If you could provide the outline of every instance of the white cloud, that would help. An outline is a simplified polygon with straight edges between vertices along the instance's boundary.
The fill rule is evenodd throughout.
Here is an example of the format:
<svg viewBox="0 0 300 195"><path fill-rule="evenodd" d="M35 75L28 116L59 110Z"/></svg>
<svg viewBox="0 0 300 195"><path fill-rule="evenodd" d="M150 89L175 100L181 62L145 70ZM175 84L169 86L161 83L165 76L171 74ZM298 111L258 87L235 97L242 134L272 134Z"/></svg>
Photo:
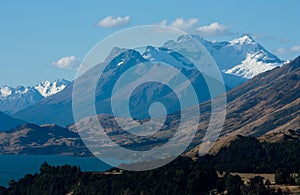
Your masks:
<svg viewBox="0 0 300 195"><path fill-rule="evenodd" d="M229 31L230 27L229 26L223 25L216 22L212 23L210 25L198 27L197 29L200 35L205 36L217 36L232 35L233 33Z"/></svg>
<svg viewBox="0 0 300 195"><path fill-rule="evenodd" d="M275 52L276 54L283 55L287 53L286 49L282 48L278 48Z"/></svg>
<svg viewBox="0 0 300 195"><path fill-rule="evenodd" d="M182 18L176 18L176 19L169 24L168 24L167 20L163 20L157 24L159 25L166 26L174 28L176 28L187 31L193 31L195 27L193 27L197 24L198 20L197 18L192 18L185 20Z"/></svg>
<svg viewBox="0 0 300 195"><path fill-rule="evenodd" d="M77 57L73 56L67 56L60 58L58 61L54 62L52 62L52 65L58 68L64 69L68 69L70 70L78 68L81 62L80 61Z"/></svg>
<svg viewBox="0 0 300 195"><path fill-rule="evenodd" d="M123 26L128 25L130 21L130 17L128 16L126 16L122 18L123 17L117 17L109 16L101 20L98 24L99 27L108 28L114 28Z"/></svg>
<svg viewBox="0 0 300 195"><path fill-rule="evenodd" d="M297 46L292 46L290 49L291 52L300 52L300 45L295 45Z"/></svg>
<svg viewBox="0 0 300 195"><path fill-rule="evenodd" d="M198 21L198 19L196 18L191 18L186 20L182 18L177 18L169 24L168 25L167 20L163 20L157 25L167 26L184 30L190 33L193 33L198 34L202 36L219 36L234 35L234 33L230 31L230 26L220 24L216 22L212 23L209 25L205 26L201 26L197 25Z"/></svg>
<svg viewBox="0 0 300 195"><path fill-rule="evenodd" d="M276 49L275 53L278 55L290 54L295 53L300 53L300 45L294 45L296 46L291 46L291 47L286 49L284 48L280 48Z"/></svg>
<svg viewBox="0 0 300 195"><path fill-rule="evenodd" d="M178 18L174 20L170 25L170 27L181 29L189 29L193 27L198 21L199 20L195 18L187 19L189 20L185 20L182 18Z"/></svg>
<svg viewBox="0 0 300 195"><path fill-rule="evenodd" d="M162 21L158 23L158 25L165 26L167 26L167 20L162 20Z"/></svg>
<svg viewBox="0 0 300 195"><path fill-rule="evenodd" d="M281 38L280 41L281 43L286 44L290 43L290 40L286 38Z"/></svg>

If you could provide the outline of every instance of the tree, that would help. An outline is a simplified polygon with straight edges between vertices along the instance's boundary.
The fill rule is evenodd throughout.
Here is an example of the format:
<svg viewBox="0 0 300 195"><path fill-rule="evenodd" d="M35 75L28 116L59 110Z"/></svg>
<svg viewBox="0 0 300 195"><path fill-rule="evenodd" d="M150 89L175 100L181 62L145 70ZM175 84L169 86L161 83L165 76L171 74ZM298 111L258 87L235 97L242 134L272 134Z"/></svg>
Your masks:
<svg viewBox="0 0 300 195"><path fill-rule="evenodd" d="M249 195L261 195L268 194L268 192L265 186L264 187L263 177L259 176L255 176L249 180L248 185L243 187L242 194Z"/></svg>
<svg viewBox="0 0 300 195"><path fill-rule="evenodd" d="M280 185L284 184L288 185L289 184L295 184L295 180L291 177L289 172L285 169L278 169L275 173L275 183Z"/></svg>
<svg viewBox="0 0 300 195"><path fill-rule="evenodd" d="M0 195L8 195L9 193L7 189L5 187L1 186L0 187Z"/></svg>
<svg viewBox="0 0 300 195"><path fill-rule="evenodd" d="M268 188L271 184L270 180L268 178L265 182L265 186L268 186Z"/></svg>
<svg viewBox="0 0 300 195"><path fill-rule="evenodd" d="M226 179L225 183L227 191L227 194L230 195L234 195L241 194L241 188L244 184L240 176L238 175L234 175L234 176L230 174L226 175L225 176L225 181Z"/></svg>

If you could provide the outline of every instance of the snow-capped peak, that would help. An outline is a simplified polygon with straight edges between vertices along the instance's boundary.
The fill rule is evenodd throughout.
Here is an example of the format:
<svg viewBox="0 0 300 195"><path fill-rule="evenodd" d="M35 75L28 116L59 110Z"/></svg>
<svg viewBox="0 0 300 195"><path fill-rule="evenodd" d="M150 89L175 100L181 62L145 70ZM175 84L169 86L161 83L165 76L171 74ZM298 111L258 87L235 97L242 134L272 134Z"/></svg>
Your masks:
<svg viewBox="0 0 300 195"><path fill-rule="evenodd" d="M62 79L59 79L53 82L48 81L44 81L37 85L32 87L23 87L25 86L12 87L6 86L0 87L0 97L1 99L5 98L9 98L11 96L20 95L32 92L33 93L37 93L44 97L49 97L47 96L53 95L63 90L70 82L66 80Z"/></svg>
<svg viewBox="0 0 300 195"><path fill-rule="evenodd" d="M15 88L7 86L2 86L4 87L0 87L0 100L8 98L11 96L26 94L28 92L32 90L32 87L27 87L19 86Z"/></svg>
<svg viewBox="0 0 300 195"><path fill-rule="evenodd" d="M241 62L242 63L230 69L225 71L226 74L230 74L242 77L243 78L249 79L261 73L272 69L276 67L281 65L281 63L275 62L271 62L269 63L265 61L261 60L261 58L265 58L265 53L261 52L257 52L252 54L247 54L246 59Z"/></svg>
<svg viewBox="0 0 300 195"><path fill-rule="evenodd" d="M0 111L10 114L15 113L19 111L27 108L42 101L44 98L57 93L63 90L70 82L66 80L61 79L53 82L47 81L42 82L36 86L26 87L23 86L13 87L6 86L0 87Z"/></svg>
<svg viewBox="0 0 300 195"><path fill-rule="evenodd" d="M231 46L232 45L251 45L256 44L256 43L252 37L248 35L245 35L236 39L234 39L229 42Z"/></svg>
<svg viewBox="0 0 300 195"><path fill-rule="evenodd" d="M219 42L206 40L201 37L197 35L187 36L189 35L183 35L178 38L177 41L169 41L165 43L165 47L175 51L184 51L184 54L189 56L192 60L200 62L199 64L206 64L201 62L201 56L199 53L199 48L193 39L191 41L191 37L196 40L200 42L211 55L213 57L219 68L224 74L229 75L233 75L243 79L250 79L256 75L271 69L278 66L282 65L283 61L273 54L268 51L261 45L257 42L249 35L244 35L230 41L223 41ZM205 66L203 65L202 67L204 70Z"/></svg>
<svg viewBox="0 0 300 195"><path fill-rule="evenodd" d="M43 97L47 97L55 94L63 90L70 82L66 80L62 79L60 79L53 82L47 81L42 82L34 87Z"/></svg>

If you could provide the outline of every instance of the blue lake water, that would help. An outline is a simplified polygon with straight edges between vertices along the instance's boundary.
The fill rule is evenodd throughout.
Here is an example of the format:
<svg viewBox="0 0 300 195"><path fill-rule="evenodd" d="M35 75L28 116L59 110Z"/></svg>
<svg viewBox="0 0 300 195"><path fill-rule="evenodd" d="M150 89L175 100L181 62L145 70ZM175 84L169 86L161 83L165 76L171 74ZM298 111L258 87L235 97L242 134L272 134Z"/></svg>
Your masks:
<svg viewBox="0 0 300 195"><path fill-rule="evenodd" d="M46 161L50 165L66 165L64 164L80 166L82 171L104 171L110 169L111 167L98 159L94 157L83 157L61 156L53 156L31 155L0 155L0 186L7 186L9 181L14 178L16 181L21 178L26 174L33 174L38 172L40 167L42 163Z"/></svg>

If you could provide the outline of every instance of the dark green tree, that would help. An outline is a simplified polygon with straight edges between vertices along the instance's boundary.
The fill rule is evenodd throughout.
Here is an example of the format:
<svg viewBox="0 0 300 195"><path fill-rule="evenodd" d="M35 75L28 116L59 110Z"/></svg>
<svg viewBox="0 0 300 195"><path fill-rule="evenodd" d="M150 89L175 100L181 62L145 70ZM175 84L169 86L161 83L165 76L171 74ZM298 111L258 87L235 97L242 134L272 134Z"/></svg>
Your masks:
<svg viewBox="0 0 300 195"><path fill-rule="evenodd" d="M236 195L241 194L241 188L244 184L240 176L238 175L233 175L229 174L225 175L225 182L227 193L229 195Z"/></svg>
<svg viewBox="0 0 300 195"><path fill-rule="evenodd" d="M291 177L289 172L285 169L278 169L275 173L275 183L280 185L284 184L286 185L291 184L295 184L295 180Z"/></svg>
<svg viewBox="0 0 300 195"><path fill-rule="evenodd" d="M247 185L243 186L242 193L242 194L247 195L264 195L269 194L268 191L265 186L263 180L264 178L260 176L256 176L252 178L251 178L248 183Z"/></svg>

